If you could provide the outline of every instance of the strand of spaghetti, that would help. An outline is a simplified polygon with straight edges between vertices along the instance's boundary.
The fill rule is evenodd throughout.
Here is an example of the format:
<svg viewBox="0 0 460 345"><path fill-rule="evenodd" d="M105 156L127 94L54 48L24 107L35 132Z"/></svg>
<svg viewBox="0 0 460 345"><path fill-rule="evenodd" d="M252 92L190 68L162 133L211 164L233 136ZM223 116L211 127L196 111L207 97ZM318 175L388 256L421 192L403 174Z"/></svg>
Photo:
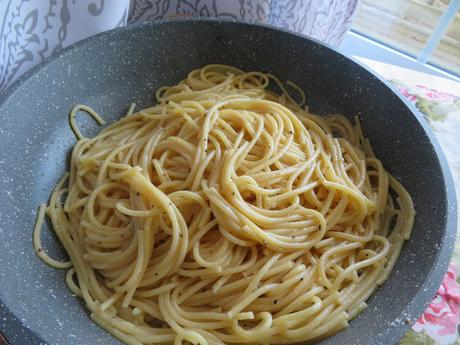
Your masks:
<svg viewBox="0 0 460 345"><path fill-rule="evenodd" d="M33 232L33 244L34 250L37 256L50 266L59 269L66 269L72 267L72 261L67 261L65 262L56 260L51 257L45 252L41 243L41 230L43 226L45 216L47 207L46 204L41 204L38 210L35 226Z"/></svg>
<svg viewBox="0 0 460 345"><path fill-rule="evenodd" d="M70 112L69 118L70 124L71 127L75 134L79 140L84 138L84 137L81 132L76 123L75 118L77 112L79 111L83 111L87 113L96 120L99 125L104 125L105 121L91 108L85 105L84 105L79 104L74 106Z"/></svg>

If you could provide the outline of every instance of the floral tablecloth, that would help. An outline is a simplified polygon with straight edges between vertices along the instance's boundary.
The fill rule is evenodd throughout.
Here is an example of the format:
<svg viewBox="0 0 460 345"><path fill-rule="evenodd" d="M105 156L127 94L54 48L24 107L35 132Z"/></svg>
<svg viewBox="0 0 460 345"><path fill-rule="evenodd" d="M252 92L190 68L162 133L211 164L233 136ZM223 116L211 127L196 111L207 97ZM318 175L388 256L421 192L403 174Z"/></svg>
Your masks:
<svg viewBox="0 0 460 345"><path fill-rule="evenodd" d="M460 323L460 276L460 239L458 235L451 264L442 284L433 300L424 313L413 326L411 331L401 340L400 345L460 345L459 327ZM460 201L460 97L447 93L437 91L421 85L413 85L397 80L391 80L401 93L411 101L424 116L433 130L445 154L452 172L457 191L457 197ZM458 228L456 233L460 233Z"/></svg>

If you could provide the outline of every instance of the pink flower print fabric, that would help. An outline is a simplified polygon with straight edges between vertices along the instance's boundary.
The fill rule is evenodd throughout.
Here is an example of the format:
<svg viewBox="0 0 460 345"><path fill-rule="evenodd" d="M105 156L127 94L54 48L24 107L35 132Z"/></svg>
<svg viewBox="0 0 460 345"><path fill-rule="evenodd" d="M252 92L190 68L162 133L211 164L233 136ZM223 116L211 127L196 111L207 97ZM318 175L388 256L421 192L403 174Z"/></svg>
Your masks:
<svg viewBox="0 0 460 345"><path fill-rule="evenodd" d="M444 345L454 344L458 337L458 326L460 322L460 287L457 281L457 276L453 266L451 265L435 297L423 314L412 327L413 331L418 332L425 331L437 344Z"/></svg>

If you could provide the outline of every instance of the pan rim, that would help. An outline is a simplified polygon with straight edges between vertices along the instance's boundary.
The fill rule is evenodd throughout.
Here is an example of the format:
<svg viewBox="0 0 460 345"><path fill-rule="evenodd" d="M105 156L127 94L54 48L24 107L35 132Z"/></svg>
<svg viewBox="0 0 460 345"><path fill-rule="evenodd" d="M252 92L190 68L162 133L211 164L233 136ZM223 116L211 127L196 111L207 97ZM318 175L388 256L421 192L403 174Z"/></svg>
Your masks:
<svg viewBox="0 0 460 345"><path fill-rule="evenodd" d="M144 27L155 27L167 24L175 25L187 22L210 23L233 23L237 25L244 25L248 27L259 27L272 30L279 31L311 41L338 54L343 58L357 64L381 83L391 90L394 95L407 107L423 129L435 152L441 169L446 200L446 210L454 210L454 212L446 212L441 246L434 259L432 268L426 275L425 280L413 295L412 299L403 309L402 314L414 319L421 315L440 285L448 266L454 246L457 224L457 204L453 177L444 154L437 140L427 122L418 111L415 106L402 96L393 85L379 76L369 68L354 58L345 56L337 49L315 39L285 29L277 28L267 24L249 23L238 20L217 18L174 18L140 23L120 28L112 29L84 39L67 47L52 55L39 64L30 69L4 91L0 95L0 110L12 95L24 84L42 69L75 50L82 49L91 42L121 31L140 31ZM31 330L14 315L10 312L8 307L0 301L0 309L11 316L11 323L29 333L38 341L44 341L38 333ZM410 325L403 322L383 333L380 339L399 338L409 329Z"/></svg>

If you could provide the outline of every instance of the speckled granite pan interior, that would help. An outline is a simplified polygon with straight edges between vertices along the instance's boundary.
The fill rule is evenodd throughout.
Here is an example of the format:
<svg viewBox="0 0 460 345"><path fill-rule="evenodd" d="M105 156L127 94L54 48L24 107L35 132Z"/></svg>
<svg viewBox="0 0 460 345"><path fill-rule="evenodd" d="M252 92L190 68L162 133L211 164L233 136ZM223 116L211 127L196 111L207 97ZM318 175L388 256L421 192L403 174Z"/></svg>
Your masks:
<svg viewBox="0 0 460 345"><path fill-rule="evenodd" d="M198 21L185 20L153 23L116 30L91 38L64 51L24 77L0 98L0 329L12 344L90 345L109 345L120 343L91 322L83 306L68 290L64 281L65 272L49 268L36 258L32 250L31 235L38 204L47 200L51 189L65 170L69 152L76 140L68 125L68 110L78 102L94 107L110 124L125 113L130 102L135 101L141 106L151 104L153 91L160 86L176 83L193 69L211 63L231 64L243 69L270 72L285 80L292 80L305 90L312 111L322 114L337 112L350 116L358 115L377 155L391 173L400 179L412 195L417 212L414 231L389 279L369 301L369 307L351 323L351 327L322 342L329 345L381 345L394 344L408 328L406 321L416 319L437 290L451 254L455 230L455 202L452 182L443 157L432 135L420 119L388 86L362 67L325 46L300 36L266 27L238 23L207 20ZM100 129L93 121L80 117L84 134L93 135ZM64 255L55 237L49 236L44 242L54 255Z"/></svg>

